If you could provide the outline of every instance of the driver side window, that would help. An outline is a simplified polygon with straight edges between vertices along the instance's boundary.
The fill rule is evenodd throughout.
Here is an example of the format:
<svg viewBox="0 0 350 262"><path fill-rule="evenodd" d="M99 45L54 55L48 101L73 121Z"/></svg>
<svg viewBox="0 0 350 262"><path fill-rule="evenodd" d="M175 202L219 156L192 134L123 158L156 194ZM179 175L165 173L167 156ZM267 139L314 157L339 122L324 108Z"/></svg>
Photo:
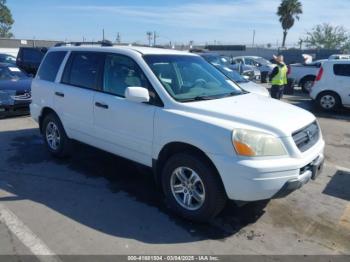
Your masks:
<svg viewBox="0 0 350 262"><path fill-rule="evenodd" d="M112 54L108 54L105 59L103 79L103 91L117 96L124 97L125 91L127 87L144 87L148 89L149 87L148 81L142 71L136 63L130 58L126 56L122 55Z"/></svg>

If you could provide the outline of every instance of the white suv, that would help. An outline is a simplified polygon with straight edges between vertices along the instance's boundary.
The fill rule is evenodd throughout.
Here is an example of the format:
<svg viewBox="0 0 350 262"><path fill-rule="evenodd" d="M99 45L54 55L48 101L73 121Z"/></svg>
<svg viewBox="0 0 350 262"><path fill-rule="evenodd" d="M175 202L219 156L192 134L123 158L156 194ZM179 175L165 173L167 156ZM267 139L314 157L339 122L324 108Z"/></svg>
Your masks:
<svg viewBox="0 0 350 262"><path fill-rule="evenodd" d="M342 106L346 107L350 107L350 60L324 60L322 64L310 93L311 98L316 101L317 106L321 109L327 111L331 111L336 109Z"/></svg>
<svg viewBox="0 0 350 262"><path fill-rule="evenodd" d="M59 157L66 155L72 140L77 140L153 168L156 180L161 185L169 205L182 216L190 219L206 221L221 211L227 199L239 201L252 201L282 197L290 193L318 175L323 163L324 141L314 115L297 107L266 97L246 92L198 55L171 50L136 47L82 47L55 47L48 51L32 84L32 94L31 115L38 122L49 151Z"/></svg>

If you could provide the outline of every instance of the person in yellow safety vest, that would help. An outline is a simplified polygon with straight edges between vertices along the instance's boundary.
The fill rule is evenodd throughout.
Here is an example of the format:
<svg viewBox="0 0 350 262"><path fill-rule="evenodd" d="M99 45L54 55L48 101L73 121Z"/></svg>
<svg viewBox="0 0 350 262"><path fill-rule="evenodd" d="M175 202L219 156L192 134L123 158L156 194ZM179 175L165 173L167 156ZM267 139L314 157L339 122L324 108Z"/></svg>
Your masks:
<svg viewBox="0 0 350 262"><path fill-rule="evenodd" d="M271 87L271 97L277 99L281 99L283 95L285 85L287 85L287 77L288 69L285 63L284 62L284 57L281 55L277 56L273 56L275 61L276 61L277 65L273 70L270 75Z"/></svg>

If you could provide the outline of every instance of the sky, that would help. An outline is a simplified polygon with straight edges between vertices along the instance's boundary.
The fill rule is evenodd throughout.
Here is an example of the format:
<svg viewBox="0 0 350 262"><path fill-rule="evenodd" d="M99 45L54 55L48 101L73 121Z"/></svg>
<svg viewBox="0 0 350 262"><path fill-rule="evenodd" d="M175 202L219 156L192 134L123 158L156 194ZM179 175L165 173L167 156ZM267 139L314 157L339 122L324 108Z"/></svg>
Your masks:
<svg viewBox="0 0 350 262"><path fill-rule="evenodd" d="M102 39L102 29L105 29L105 38L114 41L119 33L123 42L130 42L147 43L146 31L156 31L158 36L157 43L188 43L191 39L196 44L214 43L229 44L253 44L253 31L255 31L255 44L280 44L282 37L282 29L275 12L281 0L157 0L7 0L7 4L11 11L15 21L12 30L16 38L25 39L43 39L67 41L80 41L84 38L88 41L97 41ZM304 12L300 19L290 31L286 43L291 46L297 43L300 37L304 37L306 32L319 23L330 23L334 25L341 25L350 30L350 21L349 17L350 0L301 0Z"/></svg>

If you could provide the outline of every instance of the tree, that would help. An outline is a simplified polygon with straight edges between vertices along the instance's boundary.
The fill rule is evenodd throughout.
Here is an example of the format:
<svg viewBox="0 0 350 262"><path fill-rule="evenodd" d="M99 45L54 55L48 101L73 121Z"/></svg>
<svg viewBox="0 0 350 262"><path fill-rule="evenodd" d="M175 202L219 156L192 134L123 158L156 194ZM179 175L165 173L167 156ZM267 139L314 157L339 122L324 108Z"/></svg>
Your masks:
<svg viewBox="0 0 350 262"><path fill-rule="evenodd" d="M10 9L6 6L6 0L0 0L0 37L6 38L10 38L14 36L13 35L10 31L12 26L14 22Z"/></svg>
<svg viewBox="0 0 350 262"><path fill-rule="evenodd" d="M307 37L304 40L308 47L320 48L335 49L344 48L347 43L350 39L347 30L342 26L333 26L329 24L325 23L321 24L315 26L311 31L306 33Z"/></svg>
<svg viewBox="0 0 350 262"><path fill-rule="evenodd" d="M302 4L297 0L282 0L282 1L277 11L277 15L280 17L279 20L283 29L283 36L282 47L285 47L286 39L288 32L293 26L295 22L295 20L299 20L300 16L303 12L302 8Z"/></svg>
<svg viewBox="0 0 350 262"><path fill-rule="evenodd" d="M344 53L350 53L350 36L349 39L342 48L342 49Z"/></svg>

